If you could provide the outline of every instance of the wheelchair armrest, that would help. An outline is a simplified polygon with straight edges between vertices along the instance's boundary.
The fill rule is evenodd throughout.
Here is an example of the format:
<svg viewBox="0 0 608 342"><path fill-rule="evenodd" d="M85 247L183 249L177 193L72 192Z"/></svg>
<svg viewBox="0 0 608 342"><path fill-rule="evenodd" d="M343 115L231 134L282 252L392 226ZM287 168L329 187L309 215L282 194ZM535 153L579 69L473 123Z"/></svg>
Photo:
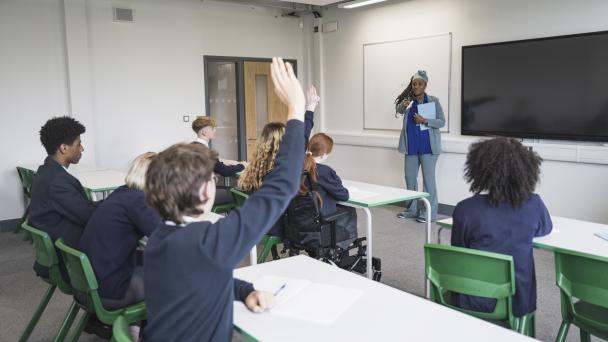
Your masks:
<svg viewBox="0 0 608 342"><path fill-rule="evenodd" d="M346 211L337 211L336 213L323 217L322 221L325 223L330 223L334 222L338 219L348 215L349 213Z"/></svg>

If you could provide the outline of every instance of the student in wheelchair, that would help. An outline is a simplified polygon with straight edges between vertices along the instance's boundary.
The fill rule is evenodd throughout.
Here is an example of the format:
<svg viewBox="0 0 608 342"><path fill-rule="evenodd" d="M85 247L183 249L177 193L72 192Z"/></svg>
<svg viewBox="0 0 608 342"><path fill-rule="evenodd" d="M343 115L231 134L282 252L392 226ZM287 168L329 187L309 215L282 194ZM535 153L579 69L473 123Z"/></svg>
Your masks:
<svg viewBox="0 0 608 342"><path fill-rule="evenodd" d="M340 178L333 169L323 163L331 152L333 147L333 139L324 133L319 133L310 138L304 162L304 168L299 192L291 202L283 217L284 240L285 248L292 256L304 250L308 255L336 265L344 269L364 274L366 270L366 252L365 237L358 238L356 209L336 204L340 201L346 201L349 197L348 189L344 187ZM378 281L381 276L380 258L373 258L373 278Z"/></svg>

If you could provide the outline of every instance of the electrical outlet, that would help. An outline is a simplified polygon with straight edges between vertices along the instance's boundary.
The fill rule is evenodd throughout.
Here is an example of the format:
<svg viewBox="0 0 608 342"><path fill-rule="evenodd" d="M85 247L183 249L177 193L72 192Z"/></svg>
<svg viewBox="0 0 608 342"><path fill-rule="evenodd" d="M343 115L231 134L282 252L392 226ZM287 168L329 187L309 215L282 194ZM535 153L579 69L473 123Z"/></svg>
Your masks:
<svg viewBox="0 0 608 342"><path fill-rule="evenodd" d="M189 122L190 120L190 119L189 115L183 115L183 122Z"/></svg>

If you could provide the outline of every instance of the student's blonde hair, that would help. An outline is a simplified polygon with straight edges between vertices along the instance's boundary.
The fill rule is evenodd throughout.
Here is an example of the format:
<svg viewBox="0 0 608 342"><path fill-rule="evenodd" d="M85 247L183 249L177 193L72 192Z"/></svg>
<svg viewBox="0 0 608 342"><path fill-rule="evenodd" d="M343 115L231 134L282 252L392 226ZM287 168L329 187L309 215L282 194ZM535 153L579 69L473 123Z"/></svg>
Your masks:
<svg viewBox="0 0 608 342"><path fill-rule="evenodd" d="M246 167L238 181L239 188L246 191L254 191L260 188L265 176L271 171L283 136L285 132L285 124L277 122L273 122L267 124L264 128L256 144L255 150L249 165Z"/></svg>
<svg viewBox="0 0 608 342"><path fill-rule="evenodd" d="M209 116L198 116L192 123L192 130L197 134L199 134L200 130L208 126L213 127L211 128L216 127L216 124L215 119Z"/></svg>
<svg viewBox="0 0 608 342"><path fill-rule="evenodd" d="M152 160L156 157L157 153L153 152L147 152L142 154L135 158L131 164L130 168L125 179L125 182L128 187L131 188L143 190L145 186L146 173L150 164Z"/></svg>

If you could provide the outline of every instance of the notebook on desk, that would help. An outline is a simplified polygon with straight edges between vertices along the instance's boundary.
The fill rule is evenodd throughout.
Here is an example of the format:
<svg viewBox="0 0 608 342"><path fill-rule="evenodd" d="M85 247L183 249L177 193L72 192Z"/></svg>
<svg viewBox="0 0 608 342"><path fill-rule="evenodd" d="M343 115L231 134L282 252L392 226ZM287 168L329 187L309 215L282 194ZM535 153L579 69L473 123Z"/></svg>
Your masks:
<svg viewBox="0 0 608 342"><path fill-rule="evenodd" d="M254 282L255 289L265 291L272 293L277 293L275 297L276 305L269 311L274 314L324 325L330 325L337 319L355 303L363 293L363 291L339 286L318 283L314 283L305 279L291 278L275 276L264 276Z"/></svg>

